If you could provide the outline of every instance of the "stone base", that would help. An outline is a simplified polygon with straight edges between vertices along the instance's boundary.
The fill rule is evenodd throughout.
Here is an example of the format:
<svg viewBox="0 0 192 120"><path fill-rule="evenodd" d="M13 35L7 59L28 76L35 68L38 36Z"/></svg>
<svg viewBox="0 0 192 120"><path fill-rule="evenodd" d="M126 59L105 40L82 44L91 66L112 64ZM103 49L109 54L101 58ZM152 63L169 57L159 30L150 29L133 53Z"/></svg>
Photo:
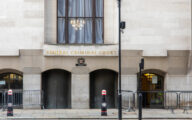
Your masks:
<svg viewBox="0 0 192 120"><path fill-rule="evenodd" d="M23 109L43 109L41 105L23 105Z"/></svg>

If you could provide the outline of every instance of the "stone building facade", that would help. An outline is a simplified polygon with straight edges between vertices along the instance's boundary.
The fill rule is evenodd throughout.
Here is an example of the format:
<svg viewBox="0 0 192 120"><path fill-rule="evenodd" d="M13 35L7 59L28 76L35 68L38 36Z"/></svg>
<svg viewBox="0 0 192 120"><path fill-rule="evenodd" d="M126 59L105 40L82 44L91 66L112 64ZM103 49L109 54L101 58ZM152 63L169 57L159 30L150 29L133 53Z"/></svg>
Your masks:
<svg viewBox="0 0 192 120"><path fill-rule="evenodd" d="M7 85L2 85L1 90L12 89L12 84L14 87L14 82L8 82L4 78L4 74L12 76L9 74L20 75L22 78L22 82L18 83L20 87L16 88L25 91L44 91L44 95L39 95L44 98L43 102L46 108L98 108L101 89L107 89L110 102L109 107L113 108L117 106L117 96L116 92L118 84L118 7L117 0L103 0L103 16L97 17L103 20L103 42L100 44L77 44L63 44L58 43L58 19L59 21L58 12L58 0L8 0L4 1L0 1L0 42L0 71L1 81L5 81ZM192 90L192 52L191 29L191 0L122 0L122 20L126 22L126 28L122 34L122 89L125 90L137 91L138 82L139 63L141 58L145 58L145 69L143 72L143 78L152 74L159 77L157 82L160 82L159 90L163 91L172 90ZM41 106L29 106L27 102L27 97L23 96L23 108L39 107ZM78 60L83 58L86 65L78 66ZM153 90L158 90L154 88Z"/></svg>

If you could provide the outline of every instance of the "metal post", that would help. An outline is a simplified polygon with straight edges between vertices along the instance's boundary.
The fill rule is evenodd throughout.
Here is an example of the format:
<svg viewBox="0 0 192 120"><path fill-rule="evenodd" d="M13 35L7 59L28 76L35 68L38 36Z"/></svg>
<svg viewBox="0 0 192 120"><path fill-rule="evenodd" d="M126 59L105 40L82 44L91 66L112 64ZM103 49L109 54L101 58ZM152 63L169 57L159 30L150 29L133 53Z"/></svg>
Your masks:
<svg viewBox="0 0 192 120"><path fill-rule="evenodd" d="M8 100L7 98L8 103L7 112L7 116L13 116L13 94L12 90L8 90Z"/></svg>
<svg viewBox="0 0 192 120"><path fill-rule="evenodd" d="M131 105L130 100L130 96L128 94L128 101L129 99L128 104L128 112L132 111L131 110Z"/></svg>
<svg viewBox="0 0 192 120"><path fill-rule="evenodd" d="M141 79L141 75L142 77L141 72L141 62L139 65L139 93L141 90L141 83L142 85L141 81L142 83Z"/></svg>
<svg viewBox="0 0 192 120"><path fill-rule="evenodd" d="M3 94L3 111L5 111L6 107L6 103L7 105L6 100L6 91L4 91Z"/></svg>
<svg viewBox="0 0 192 120"><path fill-rule="evenodd" d="M122 101L121 86L121 30L120 25L121 27L120 23L121 25L121 0L118 0L119 15L119 51L118 49L119 53L119 83L118 98L118 116L119 120L122 120Z"/></svg>
<svg viewBox="0 0 192 120"><path fill-rule="evenodd" d="M102 97L101 110L101 116L107 116L107 108L106 95L106 93L107 95L106 90L102 90Z"/></svg>
<svg viewBox="0 0 192 120"><path fill-rule="evenodd" d="M139 84L139 89L138 87L139 91L138 92L139 96L138 94L139 104L138 102L139 106L139 110L138 119L141 120L142 120L142 87L141 89L142 85L142 81L141 76L142 78L142 72L141 74L142 71L140 70L144 69L144 59L141 59L141 61L139 65L139 82L138 80Z"/></svg>
<svg viewBox="0 0 192 120"><path fill-rule="evenodd" d="M142 120L142 99L141 86L142 82L141 84L142 80L141 82L141 62L139 65L139 98L138 96L139 102L139 112L138 116L139 120Z"/></svg>
<svg viewBox="0 0 192 120"><path fill-rule="evenodd" d="M139 92L139 115L138 113L139 117L138 115L139 120L142 120L142 94L143 93Z"/></svg>

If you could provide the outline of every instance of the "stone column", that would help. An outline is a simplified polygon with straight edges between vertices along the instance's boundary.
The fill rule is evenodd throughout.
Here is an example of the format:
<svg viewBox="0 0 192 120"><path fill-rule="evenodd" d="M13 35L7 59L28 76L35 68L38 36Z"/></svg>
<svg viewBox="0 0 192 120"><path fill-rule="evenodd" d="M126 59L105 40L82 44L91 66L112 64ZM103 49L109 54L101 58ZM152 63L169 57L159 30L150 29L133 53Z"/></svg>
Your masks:
<svg viewBox="0 0 192 120"><path fill-rule="evenodd" d="M40 68L32 67L25 67L23 70L23 92L24 90L23 95L23 108L26 109L24 108L28 108L32 109L30 108L40 109L41 107L41 72Z"/></svg>
<svg viewBox="0 0 192 120"><path fill-rule="evenodd" d="M56 44L57 42L57 37L56 39L57 35L57 0L45 0L45 43L48 44Z"/></svg>
<svg viewBox="0 0 192 120"><path fill-rule="evenodd" d="M71 100L72 109L88 109L89 107L90 96L89 95L89 69L87 67L83 66L79 66L74 68L73 67L72 72L71 92L72 96L71 94L72 102Z"/></svg>

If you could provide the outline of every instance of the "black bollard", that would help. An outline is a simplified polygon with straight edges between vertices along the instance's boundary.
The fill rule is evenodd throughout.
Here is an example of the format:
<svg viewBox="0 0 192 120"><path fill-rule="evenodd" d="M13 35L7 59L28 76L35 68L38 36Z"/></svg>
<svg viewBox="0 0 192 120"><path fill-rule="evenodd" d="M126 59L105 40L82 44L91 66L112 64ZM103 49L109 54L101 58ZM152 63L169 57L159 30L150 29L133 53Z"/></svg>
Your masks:
<svg viewBox="0 0 192 120"><path fill-rule="evenodd" d="M106 90L102 90L102 97L101 110L101 116L107 116L107 109L106 96Z"/></svg>
<svg viewBox="0 0 192 120"><path fill-rule="evenodd" d="M139 120L142 120L142 93L139 92Z"/></svg>
<svg viewBox="0 0 192 120"><path fill-rule="evenodd" d="M8 90L8 105L7 112L7 116L13 116L13 100L12 102L13 98L13 94L12 90Z"/></svg>

